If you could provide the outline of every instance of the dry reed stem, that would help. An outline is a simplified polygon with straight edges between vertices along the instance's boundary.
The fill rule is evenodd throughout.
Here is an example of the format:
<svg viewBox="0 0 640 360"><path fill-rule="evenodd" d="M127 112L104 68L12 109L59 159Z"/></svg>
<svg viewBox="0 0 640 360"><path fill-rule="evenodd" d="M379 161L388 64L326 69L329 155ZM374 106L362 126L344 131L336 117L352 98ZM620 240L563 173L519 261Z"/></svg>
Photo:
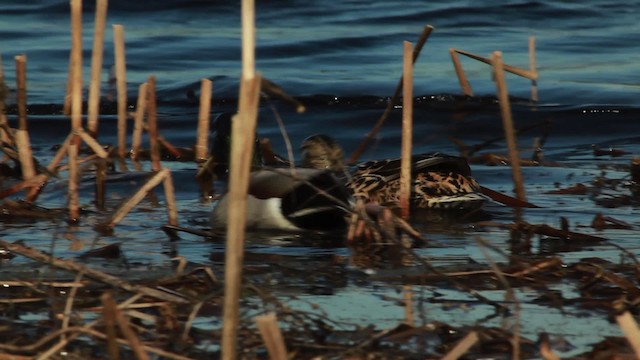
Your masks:
<svg viewBox="0 0 640 360"><path fill-rule="evenodd" d="M129 324L128 320L121 310L116 307L116 303L108 292L102 295L101 299L106 308L113 312L110 315L114 316L115 321L126 339L130 347L133 351L136 359L147 360L150 358L144 350L141 342L138 337Z"/></svg>
<svg viewBox="0 0 640 360"><path fill-rule="evenodd" d="M366 149L367 146L378 133L386 120L392 111L403 87L403 79L401 76L393 95L387 104L387 107L374 126L359 145L357 149L352 153L347 162L347 163L351 165L355 163ZM428 25L423 28L423 31L415 46L413 54L413 63L415 63L422 49L433 29L433 26Z"/></svg>
<svg viewBox="0 0 640 360"><path fill-rule="evenodd" d="M108 285L128 291L137 294L147 296L174 303L181 304L185 304L190 301L182 297L156 289L145 286L133 284L120 278L91 268L83 264L68 260L59 259L34 249L17 244L8 242L0 239L0 245L8 250L36 261L75 273L82 272L84 276L104 283Z"/></svg>
<svg viewBox="0 0 640 360"><path fill-rule="evenodd" d="M255 0L242 0L241 5L242 49L242 75L243 79L250 80L254 78L256 72L255 67Z"/></svg>
<svg viewBox="0 0 640 360"><path fill-rule="evenodd" d="M528 43L529 54L530 72L537 74L536 63L536 52L535 37L530 35ZM537 78L531 80L531 100L534 104L538 102L538 97Z"/></svg>
<svg viewBox="0 0 640 360"><path fill-rule="evenodd" d="M442 358L442 360L453 360L457 359L466 353L479 339L478 335L474 330L468 334L459 342L456 345L453 349Z"/></svg>
<svg viewBox="0 0 640 360"><path fill-rule="evenodd" d="M508 91L505 79L504 69L502 59L502 54L499 50L492 53L492 64L494 71L498 97L501 111L501 115L510 158L516 198L522 201L527 201L523 183L516 138L513 123L509 98Z"/></svg>
<svg viewBox="0 0 640 360"><path fill-rule="evenodd" d="M287 360L288 358L286 346L280 329L276 317L277 316L273 313L255 317L256 324L269 354L269 358L273 360Z"/></svg>
<svg viewBox="0 0 640 360"><path fill-rule="evenodd" d="M74 131L74 134L79 136L91 149L97 156L105 160L109 155L102 145L99 144L90 134L86 132L81 128Z"/></svg>
<svg viewBox="0 0 640 360"><path fill-rule="evenodd" d="M403 44L403 102L402 125L401 165L400 178L400 189L399 200L401 212L401 216L405 219L409 219L410 206L411 184L411 164L413 113L413 63L412 59L413 47L412 43L405 41Z"/></svg>
<svg viewBox="0 0 640 360"><path fill-rule="evenodd" d="M16 129L14 134L16 143L18 149L18 153L22 174L22 179L26 181L27 180L31 180L36 174L30 141L29 134L27 130Z"/></svg>
<svg viewBox="0 0 640 360"><path fill-rule="evenodd" d="M124 218L146 195L155 187L165 180L165 179L169 174L169 169L165 168L157 172L151 179L150 179L130 198L118 208L106 223L107 228L112 228Z"/></svg>
<svg viewBox="0 0 640 360"><path fill-rule="evenodd" d="M195 159L200 165L206 160L208 153L208 140L209 134L210 116L212 92L212 81L208 79L201 79L201 90L200 97L197 133L197 139L195 149Z"/></svg>
<svg viewBox="0 0 640 360"><path fill-rule="evenodd" d="M624 311L624 312L616 316L616 321L626 338L634 352L636 356L636 358L640 359L640 330L638 327L638 325L629 311Z"/></svg>
<svg viewBox="0 0 640 360"><path fill-rule="evenodd" d="M107 345L107 350L110 360L119 360L119 350L116 338L116 325L115 314L117 310L116 304L108 292L106 292L101 295L101 301L103 305L102 313L102 317L105 328Z"/></svg>
<svg viewBox="0 0 640 360"><path fill-rule="evenodd" d="M239 321L239 302L242 279L242 269L244 253L244 243L248 186L254 144L261 80L261 76L255 72L255 7L254 0L242 0L241 7L242 41L242 73L240 83L238 114L232 118L232 132L229 179L229 203L225 260L225 283L223 313L223 331L221 343L221 351L222 359L229 360L236 360L237 328Z"/></svg>
<svg viewBox="0 0 640 360"><path fill-rule="evenodd" d="M114 48L115 64L116 78L118 125L118 155L122 158L124 158L126 154L126 139L127 117L127 94L125 53L124 32L123 26L118 24L113 24L114 38Z"/></svg>
<svg viewBox="0 0 640 360"><path fill-rule="evenodd" d="M258 106L260 90L261 76L257 73L252 79L242 78L240 92L239 114L232 118L232 134L229 179L229 201L225 266L225 292L223 322L222 359L236 359L237 327L239 319L239 301L242 278L242 268L244 252L244 242L247 202L247 195L250 171L254 148Z"/></svg>
<svg viewBox="0 0 640 360"><path fill-rule="evenodd" d="M26 55L19 55L15 57L16 83L16 92L18 112L18 129L23 130L27 130L27 126L26 83Z"/></svg>
<svg viewBox="0 0 640 360"><path fill-rule="evenodd" d="M149 76L147 84L148 93L147 104L147 123L149 138L151 158L151 167L152 171L158 171L161 169L160 158L160 151L158 139L157 120L157 105L155 83L156 81L155 76Z"/></svg>
<svg viewBox="0 0 640 360"><path fill-rule="evenodd" d="M163 184L165 195L166 203L168 214L168 224L175 226L179 226L178 222L177 207L175 196L175 190L171 174L169 169L165 169L168 170L164 179Z"/></svg>
<svg viewBox="0 0 640 360"><path fill-rule="evenodd" d="M135 160L138 158L138 154L140 150L142 141L142 134L144 126L144 117L146 109L147 98L148 92L148 83L144 83L139 86L134 125L133 130L132 139L131 158Z"/></svg>
<svg viewBox="0 0 640 360"><path fill-rule="evenodd" d="M303 113L306 111L306 107L300 102L288 94L280 87L276 84L264 78L263 78L261 86L263 92L267 93L283 100L296 107L296 113Z"/></svg>
<svg viewBox="0 0 640 360"><path fill-rule="evenodd" d="M413 305L413 291L411 285L404 285L403 288L404 305L405 313L405 324L411 326L415 326L415 319Z"/></svg>
<svg viewBox="0 0 640 360"><path fill-rule="evenodd" d="M68 173L68 185L69 219L70 222L74 223L78 221L80 216L78 186L79 175L80 177L78 162L77 162L79 147L77 143L72 141L68 147L68 152L67 152L69 168Z"/></svg>
<svg viewBox="0 0 640 360"><path fill-rule="evenodd" d="M8 131L9 127L8 122L6 115L6 104L5 102L6 98L0 98L0 140L8 144L13 145L13 141L11 139L11 135ZM4 74L1 53L0 56L0 85L4 84Z"/></svg>
<svg viewBox="0 0 640 360"><path fill-rule="evenodd" d="M473 96L473 92L470 84L467 78L459 58L458 54L455 49L451 48L450 47L449 51L459 83L461 87L463 94L467 96Z"/></svg>
<svg viewBox="0 0 640 360"><path fill-rule="evenodd" d="M104 44L104 36L107 10L108 0L96 0L96 8L94 26L94 32L91 65L91 72L90 85L88 99L88 110L87 127L89 134L93 137L97 137L98 127L98 121L100 98L100 92Z"/></svg>
<svg viewBox="0 0 640 360"><path fill-rule="evenodd" d="M503 70L531 80L537 80L538 76L537 72L534 72L505 64L503 64ZM453 50L459 54L464 55L471 58L489 65L492 65L492 59L484 57L462 50L458 49Z"/></svg>
<svg viewBox="0 0 640 360"><path fill-rule="evenodd" d="M78 287L72 287L66 300L65 305L63 316L62 324L61 329L65 329L69 327L69 323L71 319L71 315L73 307L74 300L78 290ZM82 271L76 274L75 281L78 284L81 280L83 275ZM64 339L64 337L61 338Z"/></svg>
<svg viewBox="0 0 640 360"><path fill-rule="evenodd" d="M27 119L26 83L26 55L19 55L15 57L16 73L16 78L18 114L19 125L15 133L15 139L18 150L18 155L22 172L22 176L23 180L29 180L35 176L35 170L30 141L28 132Z"/></svg>
<svg viewBox="0 0 640 360"><path fill-rule="evenodd" d="M71 0L72 41L71 60L72 75L71 90L71 106L72 128L74 130L81 128L82 124L82 0Z"/></svg>

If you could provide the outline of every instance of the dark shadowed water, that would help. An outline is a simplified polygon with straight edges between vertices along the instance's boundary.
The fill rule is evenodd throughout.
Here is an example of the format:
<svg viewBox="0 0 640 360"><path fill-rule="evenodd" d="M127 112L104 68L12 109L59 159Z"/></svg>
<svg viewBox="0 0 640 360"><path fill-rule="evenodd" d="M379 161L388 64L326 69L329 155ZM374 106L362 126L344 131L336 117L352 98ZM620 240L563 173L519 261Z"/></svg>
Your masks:
<svg viewBox="0 0 640 360"><path fill-rule="evenodd" d="M542 208L523 211L525 221L558 226L560 217L567 217L573 230L602 235L637 255L640 251L637 240L640 209L637 204L611 207L601 205L613 194L550 195L546 192L578 183L591 184L596 176L627 181L630 157L640 154L640 1L324 1L273 1L257 1L257 69L266 77L309 106L305 114L295 114L288 104L263 99L258 127L261 135L270 138L277 152L287 153L272 107L278 111L295 146L312 133L325 132L335 136L349 155L382 113L402 71L402 41L415 42L426 24L436 27L415 66L414 152L460 152L452 137L472 146L503 135L499 111L493 99L495 88L488 65L461 58L476 98L463 98L448 51L454 47L485 56L500 49L506 64L529 68L528 36L536 38L539 104L529 105L530 81L508 74L507 80L517 127L534 127L518 136L523 158L531 158L534 138L543 138L545 160L561 165L523 168L528 199ZM234 110L241 63L239 6L235 1L189 0L130 1L111 0L107 22L103 96L114 92L107 82L113 61L111 24L124 24L129 99L133 105L138 85L154 74L157 79L160 133L175 145L191 146L195 141L200 79L213 79L214 97L211 115ZM61 143L71 129L68 119L60 114L65 91L70 43L69 2L64 0L0 1L0 43L7 86L15 88L14 55L27 54L29 129L35 156L45 164L53 157L52 145ZM116 227L114 236L99 235L90 226L106 216L92 207L93 181L88 174L80 191L87 213L78 226L70 227L63 221L0 222L0 238L10 241L23 240L29 245L70 259L90 248L120 241L131 269L167 263L178 254L221 271L222 262L209 259L224 250L223 242L205 242L193 235L172 244L160 229L166 221L162 192L157 191L161 204L144 203ZM321 305L330 316L354 323L392 326L403 319L403 308L383 298L396 295L399 284L360 280L361 269L354 275L320 296L299 284L300 307L306 306L305 299ZM521 288L517 295L523 303L523 335L535 338L540 331L567 338L575 347L564 350L563 354L579 353L606 335L620 335L620 331L600 313L583 316L578 310L562 313L527 302L536 291ZM509 232L501 229L481 229L470 223L433 226L416 219L414 223L428 238L447 246L419 249L420 254L436 262L488 262L473 238L479 236L502 248L509 248ZM196 164L165 162L174 176L182 226L206 228L211 204L198 200L198 187L193 180ZM256 234L247 241L248 252L292 255L299 261L322 260L329 256L349 256L349 249L291 245L288 237ZM363 159L392 157L400 155L400 108L396 109ZM445 311L436 303L427 305L428 320L444 320L456 325L481 323L490 311L485 305ZM471 166L476 178L483 185L512 195L510 168L476 163ZM594 255L618 262L620 251L608 245L593 245L558 254L567 262ZM144 176L127 175L110 185L108 207L113 208L143 182ZM66 206L66 176L49 184L37 204L48 207ZM84 80L88 79L93 26L93 1L84 1ZM599 211L633 225L631 230L607 230L599 233L588 226ZM115 144L115 107L108 105L101 120L99 140L104 144ZM491 203L486 209L494 221L511 222L515 215L510 208ZM467 296L448 289L426 296L435 288L419 288L419 296L452 299ZM614 148L628 152L620 157L594 156L593 145L603 149ZM17 258L3 265L4 271L20 269L27 261ZM482 150L504 154L505 143L500 141ZM532 256L544 255L548 250L543 242L535 242ZM107 262L98 266L122 273L121 264ZM501 299L502 291L486 291L485 296ZM10 122L15 127L15 113L10 113Z"/></svg>

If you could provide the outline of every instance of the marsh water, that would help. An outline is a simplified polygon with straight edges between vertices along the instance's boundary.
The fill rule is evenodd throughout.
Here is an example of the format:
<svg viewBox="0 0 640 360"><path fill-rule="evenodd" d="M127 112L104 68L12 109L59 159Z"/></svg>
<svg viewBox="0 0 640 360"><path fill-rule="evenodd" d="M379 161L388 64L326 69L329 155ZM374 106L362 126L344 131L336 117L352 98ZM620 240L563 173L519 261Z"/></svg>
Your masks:
<svg viewBox="0 0 640 360"><path fill-rule="evenodd" d="M374 1L270 1L257 3L257 69L307 106L307 112L297 115L289 105L276 100L262 99L258 128L260 135L270 139L277 153L287 153L276 119L281 116L294 147L311 134L322 132L334 136L349 155L384 110L401 73L403 40L415 42L427 23L435 28L415 66L414 152L460 153L459 143L473 146L502 136L503 130L489 66L463 58L463 64L476 97L463 97L447 50L457 48L485 56L496 50L502 51L505 64L529 68L528 38L535 35L539 101L533 106L529 101L531 81L507 75L515 126L524 129L517 138L522 158L532 158L535 139L543 139L544 165L523 167L527 197L540 208L516 210L496 203L486 204L482 219L509 224L517 218L535 224L559 226L561 216L568 220L571 230L601 236L637 255L640 206L635 202L620 203L615 200L628 189L630 158L640 153L640 48L639 1ZM134 105L138 85L154 74L157 80L159 132L176 146L192 146L195 141L200 79L213 79L212 116L235 109L240 68L240 7L236 2L193 0L131 1L114 0L109 3L102 91L105 97L114 92L108 81L113 60L111 23L125 25L128 96ZM116 226L113 236L98 233L92 228L145 181L145 173L130 171L110 174L106 213L93 206L93 177L86 172L80 191L84 213L79 224L70 226L64 221L8 219L0 224L0 238L18 242L73 260L86 250L120 242L125 260L84 260L93 266L133 278L151 276L172 264L171 257L183 256L193 263L210 265L222 275L224 238L209 240L186 234L178 241L171 241L160 228L167 222L163 193L157 190L158 202L144 202ZM249 234L246 245L248 262L260 267L275 259L284 266L324 275L329 267L340 275L312 278L274 275L274 287L284 297L295 294L290 306L304 308L317 304L330 318L349 324L389 327L403 321L404 308L392 300L401 296L403 282L384 280L415 269L392 269L384 264L361 265L351 262L352 250L345 245L327 246L313 234ZM13 55L26 53L30 139L37 159L46 164L54 155L53 145L62 143L70 130L70 121L61 114L70 46L69 1L39 0L28 2L8 0L0 3L0 46L6 83L15 89ZM580 353L602 338L622 334L603 312L568 308L560 311L529 301L540 295L534 289L518 288L517 297L522 304L522 334L535 339L542 330L571 344L556 350L567 356ZM438 247L418 247L415 252L436 265L449 266L490 263L478 237L507 252L513 247L508 229L478 226L477 219L450 219L434 222L416 215L411 223ZM471 303L466 293L433 285L416 285L413 289L422 321L444 321L456 325L502 325L488 305ZM176 185L180 225L206 230L212 203L201 200L194 176L198 165L192 162L166 161ZM518 255L532 258L555 254L568 264L592 256L619 263L621 251L607 243L557 249L549 239L536 236L529 251ZM400 154L400 107L396 107L362 160L395 157ZM471 164L474 177L487 188L513 195L510 167L489 164L481 158ZM66 207L66 176L49 183L36 204L49 208ZM105 98L99 138L102 144L116 144L115 107ZM84 1L84 78L88 79L94 6L92 1ZM1 264L0 278L34 275L31 261L18 257ZM580 183L591 187L600 178L619 184L578 195L548 193ZM598 212L628 223L632 228L597 231L590 224ZM477 155L506 153L503 140L486 145ZM489 299L502 300L504 290L481 290ZM574 287L557 285L567 297L580 296ZM15 127L14 98L8 97L10 122ZM202 327L219 326L216 318ZM507 261L494 253L493 261Z"/></svg>

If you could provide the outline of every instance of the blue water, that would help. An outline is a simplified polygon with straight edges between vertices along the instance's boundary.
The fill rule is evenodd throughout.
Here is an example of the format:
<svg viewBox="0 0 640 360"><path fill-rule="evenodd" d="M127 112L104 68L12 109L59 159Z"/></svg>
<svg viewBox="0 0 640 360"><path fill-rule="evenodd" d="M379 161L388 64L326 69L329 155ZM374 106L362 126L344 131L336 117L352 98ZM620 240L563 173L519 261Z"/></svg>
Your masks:
<svg viewBox="0 0 640 360"><path fill-rule="evenodd" d="M425 24L435 28L415 66L414 151L459 152L451 137L471 146L502 135L498 108L492 99L496 91L489 66L461 57L476 98L463 99L448 50L456 48L487 56L499 49L506 64L529 68L528 37L535 36L539 102L534 108L528 102L532 82L507 74L516 125L524 127L550 121L551 129L544 147L546 160L562 162L562 168L538 167L523 170L530 200L546 208L524 212L526 221L557 225L559 216L565 216L582 232L599 210L590 197L548 196L544 192L577 182L588 183L602 171L598 166L627 165L632 155L640 153L640 41L640 1L355 1L257 1L257 70L309 106L305 114L295 114L291 106L277 101L262 100L258 132L271 139L277 152L286 153L271 104L284 120L294 146L314 132L330 132L350 153L381 114L401 75L403 41L416 42ZM131 1L112 0L109 4L105 44L102 95L114 91L107 81L113 63L112 24L123 24L125 31L128 95L134 105L138 86L153 74L157 80L160 134L177 145L190 146L195 140L198 96L201 78L213 79L213 114L235 110L241 64L239 3L230 1L190 0ZM51 145L62 142L70 130L67 118L59 114L65 92L70 45L69 2L65 0L0 1L0 42L5 80L10 88L15 88L14 55L26 53L30 133L35 155L45 163L53 156ZM54 239L60 256L75 256L82 249L120 241L130 261L162 263L177 253L193 261L207 263L209 253L223 251L221 243L204 243L198 238L188 238L175 245L159 229L166 219L163 207L146 204L128 216L111 237L95 234L90 225L105 214L89 213L78 228L68 228L65 223L1 224L0 237L9 240L29 239L31 245L48 251ZM509 233L503 230L475 231L471 227L445 234L417 223L429 237L452 247L444 249L421 249L423 255L436 259L465 255L477 262L485 261L472 239L476 236L488 237L495 245L508 247ZM196 164L163 163L174 171L182 225L205 226L210 206L197 200L198 188L192 180ZM399 314L376 296L394 289L351 284L322 299L327 308L349 309L349 299L365 297L371 314L379 312L383 324L393 324ZM401 109L396 109L362 159L399 155ZM511 194L510 168L472 164L473 172L482 185ZM91 55L94 3L85 0L83 18L85 99ZM99 140L104 144L115 144L115 106L104 98ZM51 207L66 206L65 177L49 185L38 203ZM562 255L568 262L593 253L618 262L619 252L604 245ZM636 230L605 232L619 244L639 254ZM601 336L557 328L557 335L566 335L582 350ZM276 246L270 239L249 239L249 250L290 254L291 249ZM640 227L638 206L607 210L607 214ZM523 157L530 157L532 140L546 133L540 126L518 136ZM109 205L114 206L141 182L133 181L112 187ZM594 144L602 148L614 147L630 153L619 158L595 157L590 147ZM486 315L474 313L466 317L438 313L436 307L428 315L450 317L469 324ZM510 209L492 208L498 221L512 221ZM84 206L91 209L91 180L82 187ZM313 258L317 249L301 247L292 252ZM533 323L522 331L533 338L542 325ZM347 312L334 315L365 324L377 319L355 319ZM617 328L604 325L599 335L619 335ZM15 126L13 93L7 100L10 107L9 121ZM607 168L609 177L625 178L625 171ZM504 143L498 142L485 150L504 153ZM348 248L335 249L337 256L349 256ZM539 308L522 316L535 318Z"/></svg>

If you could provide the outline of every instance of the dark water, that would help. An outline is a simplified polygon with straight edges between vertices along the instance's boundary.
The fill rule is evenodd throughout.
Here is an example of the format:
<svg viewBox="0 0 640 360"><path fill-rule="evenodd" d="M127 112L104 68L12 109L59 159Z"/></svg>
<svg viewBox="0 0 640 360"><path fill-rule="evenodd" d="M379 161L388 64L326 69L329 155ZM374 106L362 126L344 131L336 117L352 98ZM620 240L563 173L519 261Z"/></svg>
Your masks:
<svg viewBox="0 0 640 360"><path fill-rule="evenodd" d="M517 127L537 126L518 137L523 158L530 157L534 137L545 138L544 151L546 160L562 163L561 167L532 167L523 169L530 201L544 207L523 213L527 222L557 225L560 215L568 218L573 227L588 226L593 216L602 210L593 196L550 196L544 192L579 182L588 183L606 167L608 178L624 179L628 172L613 165L627 166L632 155L640 153L640 48L639 1L595 1L584 2L564 1L321 1L257 1L257 70L308 105L307 113L295 114L289 105L262 100L259 133L271 139L277 152L286 153L272 106L284 120L294 146L311 133L329 132L351 153L384 109L401 73L403 40L415 42L426 24L436 27L414 69L415 96L414 151L459 152L451 137L472 146L503 135L499 112L492 98L495 88L488 65L461 58L477 98L462 97L447 49L458 48L485 56L500 49L507 64L527 68L529 64L527 38L536 36L539 102L535 107L529 106L530 81L509 74L507 78ZM240 29L239 4L229 1L111 1L107 20L103 96L113 90L106 84L113 61L111 24L125 25L128 95L133 104L138 85L154 74L157 78L160 133L176 145L190 146L195 140L199 83L203 77L214 80L213 114L235 109L240 68ZM6 83L14 88L14 54L27 54L29 125L35 156L45 163L53 156L51 145L62 142L69 131L68 119L60 115L70 46L68 1L36 0L29 2L4 0L0 4L0 41ZM91 211L78 227L68 227L64 222L0 223L0 236L7 240L26 240L30 245L46 249L55 242L55 254L72 257L80 250L119 241L132 264L164 263L173 255L184 255L193 261L207 263L209 254L224 251L221 243L206 243L195 237L171 244L158 228L167 221L162 205L144 204L117 226L114 237L95 234L90 225L105 215ZM395 292L395 285L365 286L350 282L331 296L313 299L346 320L392 326L401 318L403 309L379 300L382 295ZM570 312L563 315L530 304L523 311L527 324L522 332L531 336L542 328L553 334L568 335L577 347L620 332L602 316L582 318ZM476 231L472 225L461 225L454 231L436 231L419 221L416 225L429 237L449 246L444 249L421 249L423 255L444 260L461 257L486 262L473 239L477 234L500 246L508 246L508 232L501 230ZM192 180L196 165L191 163L164 163L173 171L183 226L206 227L211 204L202 204L197 198L198 188ZM291 254L310 259L329 253L348 257L349 250L283 245L282 238L257 236L248 243L249 251ZM381 158L399 155L401 109L396 109L364 158ZM510 194L512 190L509 167L474 164L474 175L483 185ZM84 79L88 79L93 26L93 1L84 1ZM50 184L38 202L45 207L65 207L65 178ZM131 176L111 186L109 206L116 206L142 180ZM562 254L566 262L596 254L614 261L620 256L616 249L603 246ZM114 109L105 99L106 109L100 124L102 144L115 143ZM613 241L638 255L637 231L605 232ZM606 210L608 214L638 227L639 207L632 205ZM487 309L438 316L436 305L429 315L453 318L459 324L470 324L485 317ZM617 158L593 156L592 145L623 150L629 153ZM508 222L514 218L510 209L491 204L488 208L496 220ZM87 179L82 189L82 201L91 210L92 182ZM484 150L503 154L504 143L498 142ZM581 326L595 326L597 331L583 333ZM16 259L4 268L23 263ZM532 295L522 290L522 301Z"/></svg>

